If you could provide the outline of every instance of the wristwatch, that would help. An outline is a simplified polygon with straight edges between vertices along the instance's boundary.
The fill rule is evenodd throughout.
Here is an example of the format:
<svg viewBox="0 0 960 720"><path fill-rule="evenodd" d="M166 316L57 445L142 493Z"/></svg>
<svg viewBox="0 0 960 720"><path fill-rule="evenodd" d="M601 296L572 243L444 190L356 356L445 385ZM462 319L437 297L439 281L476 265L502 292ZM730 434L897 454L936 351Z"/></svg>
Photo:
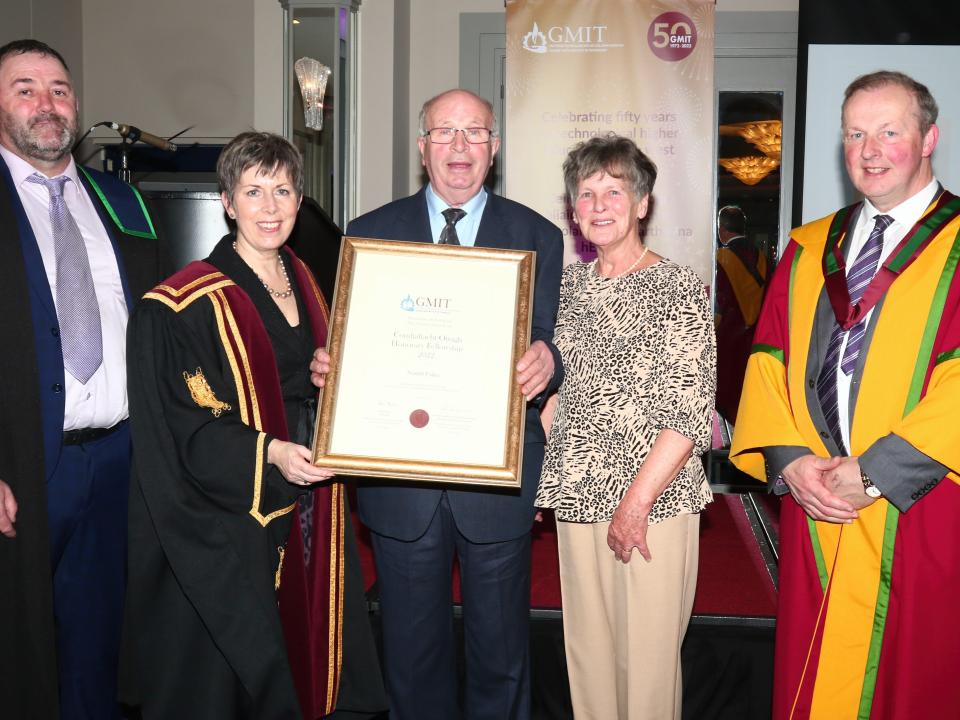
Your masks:
<svg viewBox="0 0 960 720"><path fill-rule="evenodd" d="M862 468L860 470L861 479L863 484L865 494L872 498L880 498L882 495L881 491L873 482Z"/></svg>

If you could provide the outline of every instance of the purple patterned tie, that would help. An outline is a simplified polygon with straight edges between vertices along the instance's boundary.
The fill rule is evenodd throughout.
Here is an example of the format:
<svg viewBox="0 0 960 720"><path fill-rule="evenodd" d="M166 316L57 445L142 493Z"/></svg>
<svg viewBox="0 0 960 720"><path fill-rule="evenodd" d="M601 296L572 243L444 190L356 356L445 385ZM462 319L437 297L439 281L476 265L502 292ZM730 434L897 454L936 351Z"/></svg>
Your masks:
<svg viewBox="0 0 960 720"><path fill-rule="evenodd" d="M63 198L63 187L69 177L61 176L50 179L35 173L26 179L31 182L43 185L47 188L50 200L49 213L53 233L56 265L56 306L60 329L64 368L82 384L86 384L102 363L102 339L100 314L88 256L82 235Z"/></svg>
<svg viewBox="0 0 960 720"><path fill-rule="evenodd" d="M828 425L838 445L842 445L842 436L839 425L837 378L838 362L845 332L837 322L832 333L817 384L818 396ZM875 215L875 224L866 243L860 252L847 277L848 291L851 305L855 305L862 297L876 272L879 259L882 253L884 232L894 219L886 215ZM856 325L850 329L840 368L847 376L855 369L865 330L866 316Z"/></svg>
<svg viewBox="0 0 960 720"><path fill-rule="evenodd" d="M466 212L459 208L448 208L442 212L446 223L440 234L439 240L439 244L461 245L454 225L466 215Z"/></svg>

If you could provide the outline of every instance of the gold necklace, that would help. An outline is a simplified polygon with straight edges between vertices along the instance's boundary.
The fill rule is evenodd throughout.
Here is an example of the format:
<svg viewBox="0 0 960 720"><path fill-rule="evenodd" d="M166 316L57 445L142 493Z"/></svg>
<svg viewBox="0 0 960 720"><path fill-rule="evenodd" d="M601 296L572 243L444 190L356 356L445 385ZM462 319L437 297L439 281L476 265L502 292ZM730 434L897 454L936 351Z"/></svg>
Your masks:
<svg viewBox="0 0 960 720"><path fill-rule="evenodd" d="M282 291L277 291L273 289L254 271L253 272L264 288L272 297L279 299L285 299L289 297L293 294L292 285L286 270L285 266L278 253L277 259L279 264L280 269L285 281L286 289ZM232 244L234 250L237 251L237 244L234 240Z"/></svg>

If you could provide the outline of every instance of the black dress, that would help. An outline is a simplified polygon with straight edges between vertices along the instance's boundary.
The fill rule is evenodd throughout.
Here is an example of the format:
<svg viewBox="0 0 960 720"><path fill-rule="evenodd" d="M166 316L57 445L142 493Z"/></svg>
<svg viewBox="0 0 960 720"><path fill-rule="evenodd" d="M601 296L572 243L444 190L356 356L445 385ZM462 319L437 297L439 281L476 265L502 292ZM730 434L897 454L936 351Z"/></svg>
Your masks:
<svg viewBox="0 0 960 720"><path fill-rule="evenodd" d="M224 257L216 249L210 259L248 293L260 313L274 349L291 442L311 447L314 426L316 390L306 371L315 348L311 332L307 326L302 294L286 257L281 254L298 304L299 325L292 327L251 269L234 253L232 258ZM345 589L343 625L343 664L336 712L327 718L361 718L372 717L386 710L388 705L380 674L379 663L371 632L355 535L348 506L345 513ZM311 550L312 495L306 492L299 500L300 521L307 564Z"/></svg>

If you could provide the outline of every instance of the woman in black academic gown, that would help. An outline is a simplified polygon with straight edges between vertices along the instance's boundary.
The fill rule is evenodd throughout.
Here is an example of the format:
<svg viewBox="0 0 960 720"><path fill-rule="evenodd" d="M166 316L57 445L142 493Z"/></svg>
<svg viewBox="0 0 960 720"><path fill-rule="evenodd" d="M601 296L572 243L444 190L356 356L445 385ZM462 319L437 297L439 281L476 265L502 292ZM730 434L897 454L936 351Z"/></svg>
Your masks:
<svg viewBox="0 0 960 720"><path fill-rule="evenodd" d="M284 245L292 229L302 197L302 163L297 149L279 135L250 132L239 135L224 148L217 167L224 206L237 231L223 238L205 261L192 263L148 293L131 319L128 340L129 388L134 457L130 513L129 571L120 700L140 708L143 718L319 718L341 710L374 714L386 706L369 625L344 487L309 461L316 392L310 381L309 364L314 349L325 344L328 311L311 272Z"/></svg>

